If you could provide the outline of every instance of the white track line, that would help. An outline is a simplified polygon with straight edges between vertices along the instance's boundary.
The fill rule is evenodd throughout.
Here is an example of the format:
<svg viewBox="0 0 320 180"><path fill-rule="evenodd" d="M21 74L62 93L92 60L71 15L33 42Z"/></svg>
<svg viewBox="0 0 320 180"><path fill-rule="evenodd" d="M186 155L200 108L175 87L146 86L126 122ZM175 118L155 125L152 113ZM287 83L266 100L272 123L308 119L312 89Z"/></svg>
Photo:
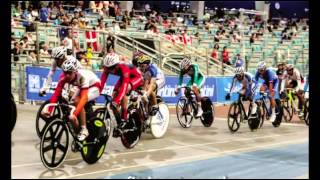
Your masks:
<svg viewBox="0 0 320 180"><path fill-rule="evenodd" d="M175 162L183 160L188 160L196 158L212 156L209 158L215 157L219 155L227 155L231 154L235 152L239 153L239 151L258 150L257 148L267 148L267 147L280 145L287 144L295 144L299 142L305 142L305 140L295 141L289 141L277 143L275 143L267 145L262 145L254 147L239 148L237 149L221 152L208 153L200 155L196 155L191 157L177 158L175 159L165 160L160 163L158 162L154 162L137 165L130 166L117 168L110 169L92 172L88 173L84 173L71 176L61 177L57 179L73 178L85 175L88 175L100 173L117 170L120 170L129 168L133 168L143 166L159 165L155 167L160 167L164 165L170 165L166 163L173 162ZM196 159L199 160L201 159Z"/></svg>
<svg viewBox="0 0 320 180"><path fill-rule="evenodd" d="M230 142L230 139L222 141L209 143L202 143L196 144L184 145L177 147L169 147L163 148L151 149L140 151L125 152L119 153L115 153L107 154L111 156L118 155L123 155L128 154L141 153L157 151L166 150L173 150L186 148L191 147L195 147L208 145L212 145L217 144ZM251 138L243 138L235 139L238 141L242 141L258 139L274 137L281 136L283 136L283 134L279 135L274 135L259 137ZM42 162L38 162L36 163L30 163L15 165L10 166L13 168L25 167L28 166L38 165L42 165ZM74 158L72 159L66 159L65 162L67 162L75 160L80 160L83 158ZM297 134L295 133L287 133L286 136L292 134Z"/></svg>

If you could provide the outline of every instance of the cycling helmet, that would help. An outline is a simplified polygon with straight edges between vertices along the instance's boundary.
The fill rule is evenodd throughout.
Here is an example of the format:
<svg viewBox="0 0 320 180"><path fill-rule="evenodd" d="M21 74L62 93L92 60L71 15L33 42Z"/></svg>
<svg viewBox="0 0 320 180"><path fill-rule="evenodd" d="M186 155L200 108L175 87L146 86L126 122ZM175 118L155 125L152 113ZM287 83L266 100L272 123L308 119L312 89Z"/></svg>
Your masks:
<svg viewBox="0 0 320 180"><path fill-rule="evenodd" d="M64 72L74 72L78 70L79 69L77 59L72 56L67 56L66 60L62 63L61 68Z"/></svg>
<svg viewBox="0 0 320 180"><path fill-rule="evenodd" d="M143 53L139 51L135 52L133 55L133 59L136 60L141 56L143 55Z"/></svg>
<svg viewBox="0 0 320 180"><path fill-rule="evenodd" d="M262 61L258 63L258 70L265 69L266 69L266 63L263 61Z"/></svg>
<svg viewBox="0 0 320 180"><path fill-rule="evenodd" d="M107 67L111 67L119 63L120 62L120 58L119 55L118 55L114 53L110 53L108 54L107 54L103 61L104 62L104 66Z"/></svg>
<svg viewBox="0 0 320 180"><path fill-rule="evenodd" d="M181 61L180 65L180 69L184 69L190 65L191 65L192 62L191 59L190 59L186 57Z"/></svg>
<svg viewBox="0 0 320 180"><path fill-rule="evenodd" d="M137 58L137 63L140 64L149 64L151 62L151 58L149 56L145 55L142 55Z"/></svg>
<svg viewBox="0 0 320 180"><path fill-rule="evenodd" d="M286 66L287 70L290 70L294 68L294 65L292 64L287 64Z"/></svg>
<svg viewBox="0 0 320 180"><path fill-rule="evenodd" d="M63 46L58 47L54 48L52 50L51 56L54 58L62 59L66 54L67 56L67 48Z"/></svg>
<svg viewBox="0 0 320 180"><path fill-rule="evenodd" d="M235 73L236 75L244 73L244 68L242 66L240 67L235 68Z"/></svg>

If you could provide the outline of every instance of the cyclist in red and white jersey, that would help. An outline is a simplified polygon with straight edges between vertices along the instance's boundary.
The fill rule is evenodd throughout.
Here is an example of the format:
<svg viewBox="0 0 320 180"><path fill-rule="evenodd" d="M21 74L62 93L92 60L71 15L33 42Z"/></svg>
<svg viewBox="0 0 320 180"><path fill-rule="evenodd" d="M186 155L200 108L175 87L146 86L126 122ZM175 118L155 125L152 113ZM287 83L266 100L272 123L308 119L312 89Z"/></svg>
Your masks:
<svg viewBox="0 0 320 180"><path fill-rule="evenodd" d="M121 118L122 120L119 126L121 130L122 129L126 126L126 123L128 118L127 107L128 103L128 99L127 94L129 94L131 90L134 90L143 85L143 78L141 73L131 64L130 65L120 62L119 54L118 56L116 53L108 53L104 59L103 62L103 71L101 77L101 87L100 92L101 92L107 80L109 74L120 76L120 77L115 86L114 89L112 96L112 103L116 106L118 110L121 103Z"/></svg>
<svg viewBox="0 0 320 180"><path fill-rule="evenodd" d="M43 96L50 87L52 82L52 78L57 69L57 67L61 67L62 63L66 60L68 56L67 53L67 48L63 46L58 47L54 48L53 48L51 53L51 57L55 59L52 62L51 68L47 76L47 79L44 85L40 90L39 93L40 96ZM81 68L81 63L78 61L77 60L78 67Z"/></svg>
<svg viewBox="0 0 320 180"><path fill-rule="evenodd" d="M100 89L101 87L100 80L92 71L84 69L79 69L77 61L74 57L68 56L66 60L62 63L61 68L63 71L63 73L59 80L57 87L54 93L50 99L50 103L55 103L58 101L58 97L61 95L63 87L67 83L79 88L79 91L75 92L76 94L73 95L74 99L72 99L77 109L71 115L70 113L69 119L74 123L75 127L78 127L78 123L77 116L80 115L80 119L81 129L78 135L78 140L83 141L89 134L89 133L86 127L86 113L84 107L86 103L95 99L100 95ZM47 117L52 113L53 108L49 108L48 110L44 110L43 115Z"/></svg>

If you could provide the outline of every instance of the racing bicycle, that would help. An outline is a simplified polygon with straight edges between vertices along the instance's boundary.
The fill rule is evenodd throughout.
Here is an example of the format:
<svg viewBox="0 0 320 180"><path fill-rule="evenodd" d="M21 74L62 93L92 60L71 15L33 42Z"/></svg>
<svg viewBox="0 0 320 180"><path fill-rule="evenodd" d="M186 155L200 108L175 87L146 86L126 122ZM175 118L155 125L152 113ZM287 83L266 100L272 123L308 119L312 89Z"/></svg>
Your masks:
<svg viewBox="0 0 320 180"><path fill-rule="evenodd" d="M191 123L194 118L198 119L197 118L196 116L198 109L198 107L195 94L194 93L191 89L190 87L184 86L185 92L184 91L185 96L180 97L176 105L176 112L178 121L183 128L187 128L191 127ZM202 123L205 127L210 127L212 124L214 120L214 106L211 101L209 97L202 97L201 101L201 105L203 110L203 113L200 119Z"/></svg>
<svg viewBox="0 0 320 180"><path fill-rule="evenodd" d="M272 111L270 99L270 97L268 97L266 92L260 92L260 96L262 96L255 102L258 102L259 106L261 106L262 110L262 116L263 120L265 118L269 121ZM276 127L280 126L282 120L283 112L283 108L279 99L275 99L276 103L275 111L276 115L276 118L274 122L272 122L273 126ZM259 125L262 126L262 125L263 124Z"/></svg>

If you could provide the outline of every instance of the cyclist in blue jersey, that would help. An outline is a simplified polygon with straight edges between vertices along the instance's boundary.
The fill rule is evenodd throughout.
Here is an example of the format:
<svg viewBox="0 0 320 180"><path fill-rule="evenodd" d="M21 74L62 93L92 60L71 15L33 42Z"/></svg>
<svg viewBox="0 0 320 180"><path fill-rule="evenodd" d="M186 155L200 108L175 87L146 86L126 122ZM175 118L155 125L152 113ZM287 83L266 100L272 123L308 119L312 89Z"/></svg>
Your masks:
<svg viewBox="0 0 320 180"><path fill-rule="evenodd" d="M155 114L153 112L158 109L156 95L157 97L157 91L163 87L164 87L165 83L165 77L163 72L159 69L155 63L151 63L151 57L150 57L146 55L141 55L137 58L137 62L139 69L142 73L144 81L144 85L143 88L145 91L144 96L145 98L150 97L150 104L151 110L149 109L151 114Z"/></svg>
<svg viewBox="0 0 320 180"><path fill-rule="evenodd" d="M232 84L230 89L225 98L226 100L230 100L230 94L232 91L236 83L236 82L240 82L242 85L242 87L240 91L240 94L243 95L244 99L245 100L249 100L252 105L252 109L251 114L252 115L256 114L257 106L255 102L254 104L255 99L254 97L255 91L257 87L257 84L252 74L248 72L244 72L244 68L242 66L235 68L235 75L232 80Z"/></svg>
<svg viewBox="0 0 320 180"><path fill-rule="evenodd" d="M278 77L274 71L269 68L267 70L266 65L267 64L263 61L258 64L258 66L257 71L255 75L255 81L257 81L258 83L259 78L263 79L264 81L260 88L260 92L262 92L266 91L268 94L269 95L272 109L272 111L270 119L271 122L274 122L276 117L275 110L275 108L276 104L275 99L279 99L279 92L278 88L279 84L279 81Z"/></svg>

